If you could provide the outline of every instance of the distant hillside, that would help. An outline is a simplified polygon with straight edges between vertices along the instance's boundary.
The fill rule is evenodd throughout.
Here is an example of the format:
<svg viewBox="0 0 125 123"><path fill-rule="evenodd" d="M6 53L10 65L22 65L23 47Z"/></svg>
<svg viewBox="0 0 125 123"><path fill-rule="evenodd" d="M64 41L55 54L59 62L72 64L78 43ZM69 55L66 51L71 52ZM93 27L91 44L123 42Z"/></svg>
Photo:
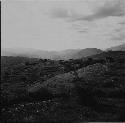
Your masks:
<svg viewBox="0 0 125 123"><path fill-rule="evenodd" d="M95 48L85 48L87 49L83 49L75 54L73 57L75 59L80 59L80 58L94 55L102 53L103 51L99 49Z"/></svg>
<svg viewBox="0 0 125 123"><path fill-rule="evenodd" d="M4 48L6 49L2 49L1 52L1 56L19 56L23 57L36 58L51 59L56 59L57 55L56 57L57 53L53 51L51 52L48 51L38 50L30 48Z"/></svg>
<svg viewBox="0 0 125 123"><path fill-rule="evenodd" d="M93 48L79 49L70 49L62 51L46 51L33 49L17 48L5 48L7 49L2 49L1 54L1 56L19 56L24 57L35 58L50 59L57 60L64 59L62 60L75 59L79 59L84 57L93 55L98 54L102 52L100 49Z"/></svg>
<svg viewBox="0 0 125 123"><path fill-rule="evenodd" d="M125 51L125 43L123 44L118 46L112 47L107 49L107 51L111 50L112 51Z"/></svg>
<svg viewBox="0 0 125 123"><path fill-rule="evenodd" d="M107 57L111 57L118 60L118 59L122 59L125 58L125 51L109 51L105 52L98 54L90 56L89 57L96 59L103 59Z"/></svg>

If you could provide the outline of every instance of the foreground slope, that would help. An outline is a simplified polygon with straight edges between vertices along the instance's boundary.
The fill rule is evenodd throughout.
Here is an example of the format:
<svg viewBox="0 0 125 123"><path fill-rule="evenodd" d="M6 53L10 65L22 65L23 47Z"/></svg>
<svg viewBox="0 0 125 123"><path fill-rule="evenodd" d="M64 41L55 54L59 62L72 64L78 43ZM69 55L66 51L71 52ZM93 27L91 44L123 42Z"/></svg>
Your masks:
<svg viewBox="0 0 125 123"><path fill-rule="evenodd" d="M114 122L112 121L120 122L125 121L125 115L124 117L125 111L125 97L124 99L125 91L125 52L107 52L105 53L99 54L95 56L92 56L93 60L101 59L105 59L105 57L110 56L114 58L114 62L108 64L102 63L97 63L93 62L94 64L91 63L84 65L84 61L77 62L73 60L65 62L62 65L59 61L55 63L46 61L45 63L39 63L35 64L23 64L12 67L9 68L15 76L15 72L21 75L21 74L26 72L36 71L32 75L35 73L39 73L40 70L34 68L40 68L40 64L44 66L48 66L48 64L56 67L55 74L47 77L42 81L39 76L43 76L38 74L37 79L32 82L31 81L32 86L27 82L32 80L28 74L24 75L29 78L25 80L21 78L16 77L17 81L11 78L13 77L7 75L3 76L2 87L2 96L8 100L10 100L13 98L18 101L12 102L12 105L5 105L2 109L2 121L5 122L9 121L12 122L16 121L29 122L37 122L46 121L51 122L55 121L60 122L58 121L66 122L64 121L71 122L93 122L97 121L104 122ZM88 92L99 102L101 110L94 109L90 106L86 106L84 102L86 101L85 95L82 92L85 92L81 88L81 97L84 101L80 104L78 96L74 90L76 85L80 86L82 88ZM35 92L39 91L39 89L31 94L32 100L27 100L29 99L27 93L27 88L31 87L35 88L35 84L36 85L40 83L44 87L49 89L52 95L57 94L58 92L59 96L55 98L52 97L47 100L43 100L42 98L46 91L42 91L36 95L39 99L32 95ZM70 64L73 63L73 65L79 64L85 66L85 68L82 67L77 69L78 74L80 78L79 81L75 79L73 72L68 72L64 71L57 69L59 65L59 68L65 68L68 63ZM65 92L67 96L68 95L67 99L60 94ZM27 99L23 102L24 97ZM54 69L49 67L49 70ZM44 75L45 75L49 72L47 71ZM8 69L7 66L6 70ZM54 71L52 73L50 72L51 75Z"/></svg>

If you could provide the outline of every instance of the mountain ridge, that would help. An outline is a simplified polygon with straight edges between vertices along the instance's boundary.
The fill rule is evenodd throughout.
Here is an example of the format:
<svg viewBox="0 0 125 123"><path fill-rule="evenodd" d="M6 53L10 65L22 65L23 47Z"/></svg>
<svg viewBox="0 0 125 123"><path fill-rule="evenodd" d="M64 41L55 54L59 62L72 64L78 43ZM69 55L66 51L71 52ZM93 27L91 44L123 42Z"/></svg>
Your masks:
<svg viewBox="0 0 125 123"><path fill-rule="evenodd" d="M125 51L125 43L122 44L117 46L115 46L108 48L105 50L104 51L100 49L96 48L92 48L78 49L68 49L60 51L50 51L37 49L29 48L3 48L1 51L1 56L18 56L32 58L40 58L44 59L59 60L63 60L76 59L80 59L82 58L91 56L99 54L104 52L111 51Z"/></svg>
<svg viewBox="0 0 125 123"><path fill-rule="evenodd" d="M125 43L122 44L117 46L114 46L106 49L106 51L110 51L108 50L115 51L125 51Z"/></svg>
<svg viewBox="0 0 125 123"><path fill-rule="evenodd" d="M60 51L46 51L42 50L30 49L20 48L18 49L14 48L16 49L12 48L14 49L10 48L6 48L8 49L2 49L1 52L1 56L19 56L23 57L36 58L48 59L57 60L61 60L76 59L82 58L87 56L94 55L100 53L104 52L103 51L99 49L95 48L78 49L71 49Z"/></svg>

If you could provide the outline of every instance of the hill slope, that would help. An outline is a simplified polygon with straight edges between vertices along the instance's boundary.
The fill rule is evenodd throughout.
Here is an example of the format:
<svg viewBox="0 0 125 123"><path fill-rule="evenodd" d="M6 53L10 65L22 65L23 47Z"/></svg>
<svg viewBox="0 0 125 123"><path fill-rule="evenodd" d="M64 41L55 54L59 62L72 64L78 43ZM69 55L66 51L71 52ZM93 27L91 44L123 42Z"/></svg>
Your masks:
<svg viewBox="0 0 125 123"><path fill-rule="evenodd" d="M122 44L118 46L112 47L107 49L107 51L111 50L112 51L125 51L125 43L123 44Z"/></svg>
<svg viewBox="0 0 125 123"><path fill-rule="evenodd" d="M106 52L105 52L98 54L90 56L89 57L96 59L103 59L107 57L111 57L117 60L122 59L125 57L125 51L108 51Z"/></svg>
<svg viewBox="0 0 125 123"><path fill-rule="evenodd" d="M87 49L83 49L75 54L74 54L73 58L76 59L80 59L80 58L94 55L102 53L103 51L99 49L95 48L85 48Z"/></svg>
<svg viewBox="0 0 125 123"><path fill-rule="evenodd" d="M66 122L64 121L73 122L95 122L99 121L104 122L125 122L125 97L124 99L125 91L125 52L117 51L109 51L111 52L106 52L96 55L92 56L93 60L97 58L100 59L105 59L105 57L110 56L114 58L114 62L110 63L108 66L109 69L105 71L105 64L100 63L86 64L84 69L84 60L80 60L79 62L76 60L63 61L63 65L60 61L42 60L35 61L31 58L32 64L21 64L30 60L22 58L17 59L16 57L10 57L12 58L7 57L8 61L4 63L1 76L2 76L1 86L1 90L2 104L3 104L1 112L1 120L4 122L16 122L20 121L25 122L40 122L42 121L47 122L49 119L49 122L57 121L58 123L59 121ZM81 87L85 90L90 93L92 97L98 101L101 105L101 109L99 112L91 107L90 105L85 105L84 101L88 103L90 102L94 103L90 100L87 102L87 97ZM74 79L74 75L71 71L66 73L61 67L65 67L70 68L66 65L67 63L75 65L83 64L80 68L77 69L78 74L81 79L78 80ZM47 92L41 87L42 85L47 88L53 93L60 94L57 98L52 98L48 100L43 99L43 96L46 96ZM83 102L81 105L79 102L79 98L77 98L77 94L73 92L75 92L75 87L80 86L81 95ZM31 87L33 87L29 89L33 92L30 96L33 98L29 98L29 94L27 94L27 87ZM67 93L70 97L64 98L60 93ZM35 92L41 90L41 93L32 94ZM69 89L71 88L73 93L70 93ZM40 78L45 76L45 79L43 80ZM11 59L11 64L9 64L9 59ZM32 79L35 74L35 80ZM43 72L40 76L39 72ZM52 76L49 77L48 78L47 74ZM53 71L47 71L51 69ZM30 82L33 85L30 86ZM54 75L50 75L54 73ZM36 98L40 98L39 100ZM6 57L3 58L6 59Z"/></svg>

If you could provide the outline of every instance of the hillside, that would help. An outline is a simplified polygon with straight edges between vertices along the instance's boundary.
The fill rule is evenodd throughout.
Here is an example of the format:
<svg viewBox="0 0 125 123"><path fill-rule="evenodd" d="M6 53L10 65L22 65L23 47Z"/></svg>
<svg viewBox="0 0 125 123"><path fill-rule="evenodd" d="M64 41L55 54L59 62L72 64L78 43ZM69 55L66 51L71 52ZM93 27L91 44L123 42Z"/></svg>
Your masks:
<svg viewBox="0 0 125 123"><path fill-rule="evenodd" d="M108 51L125 51L125 43L123 44L122 44L118 46L116 46L106 49Z"/></svg>
<svg viewBox="0 0 125 123"><path fill-rule="evenodd" d="M79 59L85 57L94 55L102 53L103 51L99 49L95 48L88 48L84 49L80 51L73 56L74 59Z"/></svg>
<svg viewBox="0 0 125 123"><path fill-rule="evenodd" d="M30 48L3 48L1 51L1 56L16 56L14 57L18 56L22 57L35 58L51 59L53 59L57 57L57 58L60 56L56 56L57 54L57 52L53 51L51 52L42 50L38 50Z"/></svg>
<svg viewBox="0 0 125 123"><path fill-rule="evenodd" d="M91 57L90 58L98 59L102 59L107 57L111 57L117 60L119 59L123 59L125 56L125 51L109 51L105 52L98 54L90 56L87 58Z"/></svg>
<svg viewBox="0 0 125 123"><path fill-rule="evenodd" d="M48 80L41 83L37 83L30 87L28 89L29 92L35 92L40 91L40 88L44 87L49 88L53 91L57 89L58 88L58 91L62 90L60 89L63 85L70 89L70 85L72 89L73 86L74 88L73 80L75 80L75 74L74 76L73 71L70 71L70 72L62 74L57 75L49 79ZM93 79L93 76L96 77L99 75L104 73L107 69L107 67L106 66L99 63L96 64L87 66L88 67L82 68L77 70L78 75L80 79L84 79L86 80L91 79L89 80ZM60 86L59 89L58 86L59 86ZM58 93L57 90L56 93Z"/></svg>
<svg viewBox="0 0 125 123"><path fill-rule="evenodd" d="M19 57L9 56L2 56L1 59L1 65L2 63L1 67L11 67L15 65L17 65L23 63L29 62L30 63L38 62L40 60L36 58Z"/></svg>
<svg viewBox="0 0 125 123"><path fill-rule="evenodd" d="M53 60L35 59L20 57L2 57L3 61L1 65L1 92L2 90L1 97L2 111L1 121L4 122L35 122L48 121L50 122L55 121L60 122L58 121L81 122L94 122L98 121L105 122L121 122L125 121L125 104L124 106L125 98L124 99L125 91L125 52L117 52L109 51L111 52L106 52L96 55L91 56L92 59L89 57L85 59L78 59L66 61L62 60L56 61ZM112 57L114 60L107 64L105 61L106 57ZM78 74L78 78L76 78L75 70Z"/></svg>

